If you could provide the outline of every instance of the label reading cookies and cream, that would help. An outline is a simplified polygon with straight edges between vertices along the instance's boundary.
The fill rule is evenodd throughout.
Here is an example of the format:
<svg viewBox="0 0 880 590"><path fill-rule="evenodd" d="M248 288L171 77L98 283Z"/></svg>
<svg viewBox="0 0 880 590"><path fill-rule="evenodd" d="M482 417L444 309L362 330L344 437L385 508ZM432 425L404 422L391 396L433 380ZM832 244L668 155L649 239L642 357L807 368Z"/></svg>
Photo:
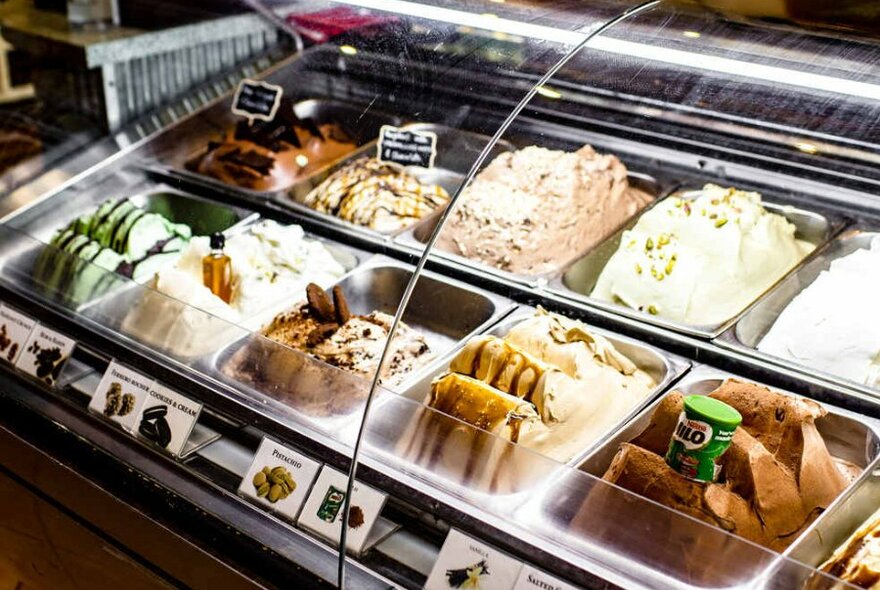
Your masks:
<svg viewBox="0 0 880 590"><path fill-rule="evenodd" d="M77 341L38 324L31 331L24 348L15 364L16 368L42 381L51 387L55 385L66 362L72 354Z"/></svg>
<svg viewBox="0 0 880 590"><path fill-rule="evenodd" d="M298 515L321 465L317 462L276 442L264 437L244 478L239 487L239 494L254 500L263 506L295 522Z"/></svg>
<svg viewBox="0 0 880 590"><path fill-rule="evenodd" d="M147 397L140 414L135 422L137 426L137 436L152 443L176 457L180 456L202 410L202 405L157 382L153 382L149 389Z"/></svg>
<svg viewBox="0 0 880 590"><path fill-rule="evenodd" d="M132 432L148 394L153 384L153 380L112 360L102 378L89 404L89 409L116 423L126 430Z"/></svg>
<svg viewBox="0 0 880 590"><path fill-rule="evenodd" d="M341 534L344 501L347 488L347 475L325 465L322 470L300 515L298 524L316 534L338 544ZM384 506L387 496L379 491L359 482L354 483L350 507L346 545L349 550L359 554L364 550L369 536Z"/></svg>
<svg viewBox="0 0 880 590"><path fill-rule="evenodd" d="M416 166L426 168L433 167L437 151L437 133L407 129L403 129L388 125L383 125L380 130L380 134L377 146L377 157L380 161L398 164L404 166Z"/></svg>
<svg viewBox="0 0 880 590"><path fill-rule="evenodd" d="M15 365L26 345L29 337L37 324L36 320L4 304L0 304L0 361Z"/></svg>
<svg viewBox="0 0 880 590"><path fill-rule="evenodd" d="M273 120L279 107L284 90L280 86L248 79L243 79L238 86L233 101L231 110L234 114L245 117L252 121L257 118L266 121Z"/></svg>
<svg viewBox="0 0 880 590"><path fill-rule="evenodd" d="M479 588L483 590L512 590L517 582L522 565L519 561L495 549L452 528L446 539L425 586L425 590L447 590L451 588Z"/></svg>
<svg viewBox="0 0 880 590"><path fill-rule="evenodd" d="M513 590L577 590L577 587L566 582L564 582L531 566L526 564L522 569Z"/></svg>

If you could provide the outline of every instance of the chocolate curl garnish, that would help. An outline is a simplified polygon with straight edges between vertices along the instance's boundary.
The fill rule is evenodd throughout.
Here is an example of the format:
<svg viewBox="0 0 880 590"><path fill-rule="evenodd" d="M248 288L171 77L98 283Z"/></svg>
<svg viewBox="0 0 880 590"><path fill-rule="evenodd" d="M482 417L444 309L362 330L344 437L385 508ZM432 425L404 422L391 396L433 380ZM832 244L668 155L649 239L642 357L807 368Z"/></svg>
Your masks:
<svg viewBox="0 0 880 590"><path fill-rule="evenodd" d="M337 323L341 326L348 322L351 318L351 314L350 310L341 287L337 285L332 289L333 298L335 306L335 315Z"/></svg>
<svg viewBox="0 0 880 590"><path fill-rule="evenodd" d="M331 323L335 322L335 309L333 304L324 290L318 285L314 283L310 283L306 288L307 300L310 311L318 320L324 323Z"/></svg>

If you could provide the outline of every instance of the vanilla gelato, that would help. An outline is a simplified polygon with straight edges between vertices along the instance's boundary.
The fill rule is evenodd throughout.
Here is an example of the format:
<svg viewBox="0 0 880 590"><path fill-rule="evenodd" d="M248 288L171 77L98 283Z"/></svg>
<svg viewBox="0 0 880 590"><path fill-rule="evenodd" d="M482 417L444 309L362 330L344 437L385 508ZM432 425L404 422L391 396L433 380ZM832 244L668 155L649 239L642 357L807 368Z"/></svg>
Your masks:
<svg viewBox="0 0 880 590"><path fill-rule="evenodd" d="M770 355L793 360L800 364L874 387L880 387L880 332L864 327L880 325L880 308L877 304L876 295L880 290L880 238L874 238L869 248L860 250L832 262L829 269L823 272L802 292L792 300L760 343L757 349Z"/></svg>
<svg viewBox="0 0 880 590"><path fill-rule="evenodd" d="M652 197L629 186L626 168L616 156L599 154L588 144L574 153L533 146L500 155L478 174L461 195L440 235L438 247L504 271L533 275L558 270L571 260L600 243L633 215L650 202Z"/></svg>
<svg viewBox="0 0 880 590"><path fill-rule="evenodd" d="M210 251L208 237L192 238L173 269L159 271L148 284L154 292L146 291L141 299L124 320L122 329L153 345L190 355L215 349L223 343L217 341L218 332L237 334L243 332L232 328L227 324L237 324L249 330L257 329L290 304L291 293L301 292L310 281L327 286L341 277L346 270L322 243L306 238L303 229L298 225L283 226L271 220L265 220L228 239L224 251L231 258L232 280L232 296L228 305L204 286L202 276L202 260Z"/></svg>
<svg viewBox="0 0 880 590"><path fill-rule="evenodd" d="M600 275L591 297L614 302L671 320L693 325L711 325L726 321L741 311L801 261L816 245L795 238L796 227L782 216L768 211L763 207L760 194L710 184L700 190L665 199L643 215L631 230L623 232L619 249L611 258Z"/></svg>
<svg viewBox="0 0 880 590"><path fill-rule="evenodd" d="M557 461L566 462L583 450L623 419L648 397L657 383L617 350L606 338L593 332L584 324L539 308L534 316L514 326L504 338L487 335L472 338L451 362L449 373L436 380L426 401L428 405L473 425L530 448ZM442 440L425 440L424 445L443 444Z"/></svg>

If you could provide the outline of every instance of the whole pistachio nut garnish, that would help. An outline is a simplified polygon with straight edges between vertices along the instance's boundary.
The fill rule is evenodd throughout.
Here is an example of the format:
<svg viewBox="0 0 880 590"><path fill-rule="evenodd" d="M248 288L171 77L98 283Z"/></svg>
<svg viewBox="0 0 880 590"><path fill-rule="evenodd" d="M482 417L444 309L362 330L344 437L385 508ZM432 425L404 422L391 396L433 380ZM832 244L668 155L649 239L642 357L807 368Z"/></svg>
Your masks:
<svg viewBox="0 0 880 590"><path fill-rule="evenodd" d="M649 314L653 315L657 315L659 313L657 309L654 305L650 305L648 308L648 310Z"/></svg>

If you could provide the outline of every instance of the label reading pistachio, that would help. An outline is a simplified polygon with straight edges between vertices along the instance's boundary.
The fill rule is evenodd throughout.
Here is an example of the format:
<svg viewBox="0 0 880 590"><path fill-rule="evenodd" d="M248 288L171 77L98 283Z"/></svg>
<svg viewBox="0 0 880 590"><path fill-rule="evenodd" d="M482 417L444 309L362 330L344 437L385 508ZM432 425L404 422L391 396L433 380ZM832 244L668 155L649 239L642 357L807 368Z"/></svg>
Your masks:
<svg viewBox="0 0 880 590"><path fill-rule="evenodd" d="M32 331L25 345L16 362L16 368L36 378L50 386L55 386L63 368L75 348L76 341L41 325L37 324Z"/></svg>
<svg viewBox="0 0 880 590"><path fill-rule="evenodd" d="M15 365L25 347L30 336L37 323L34 319L2 303L0 307L0 361Z"/></svg>
<svg viewBox="0 0 880 590"><path fill-rule="evenodd" d="M250 466L238 489L239 494L252 500L264 507L294 522L320 468L319 463L267 438L263 438Z"/></svg>
<svg viewBox="0 0 880 590"><path fill-rule="evenodd" d="M90 410L117 424L131 433L140 416L141 411L154 381L135 371L118 363L114 360L110 363L101 380L89 404Z"/></svg>

